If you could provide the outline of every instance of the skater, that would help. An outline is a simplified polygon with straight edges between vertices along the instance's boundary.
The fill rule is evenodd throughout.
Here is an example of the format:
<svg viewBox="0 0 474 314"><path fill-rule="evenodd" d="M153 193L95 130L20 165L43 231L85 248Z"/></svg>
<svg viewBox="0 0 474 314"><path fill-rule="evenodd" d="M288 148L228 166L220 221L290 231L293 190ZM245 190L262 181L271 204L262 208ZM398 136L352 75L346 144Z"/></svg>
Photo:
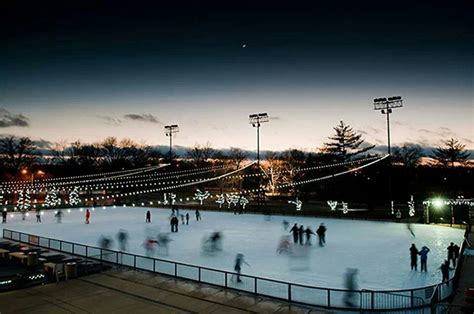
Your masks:
<svg viewBox="0 0 474 314"><path fill-rule="evenodd" d="M27 211L25 210L23 210L22 213L22 219L23 221L26 220L26 215Z"/></svg>
<svg viewBox="0 0 474 314"><path fill-rule="evenodd" d="M442 282L446 282L447 286L449 285L449 271L453 269L449 266L450 264L451 263L447 260L445 260L443 264L440 267L440 268L442 275Z"/></svg>
<svg viewBox="0 0 474 314"><path fill-rule="evenodd" d="M447 252L448 262L449 264L452 260L453 266L453 267L457 267L456 266L455 249L454 244L452 241L448 247L447 248Z"/></svg>
<svg viewBox="0 0 474 314"><path fill-rule="evenodd" d="M289 222L287 220L283 220L282 224L285 231L288 230L289 226Z"/></svg>
<svg viewBox="0 0 474 314"><path fill-rule="evenodd" d="M2 212L2 224L6 224L7 222L7 212L5 208Z"/></svg>
<svg viewBox="0 0 474 314"><path fill-rule="evenodd" d="M171 225L171 232L178 232L178 228L179 222L178 218L175 216L174 215L171 219L170 223Z"/></svg>
<svg viewBox="0 0 474 314"><path fill-rule="evenodd" d="M289 233L292 233L293 235L293 240L296 245L298 243L298 239L299 229L296 223L295 223L293 227L290 229Z"/></svg>
<svg viewBox="0 0 474 314"><path fill-rule="evenodd" d="M109 249L112 243L112 240L110 238L103 236L101 236L99 240L99 246L103 249Z"/></svg>
<svg viewBox="0 0 474 314"><path fill-rule="evenodd" d="M37 222L41 223L41 213L39 209L37 209L36 212L36 222Z"/></svg>
<svg viewBox="0 0 474 314"><path fill-rule="evenodd" d="M279 254L283 253L287 253L287 254L291 253L291 249L290 236L286 236L286 235L281 237L277 250L277 251Z"/></svg>
<svg viewBox="0 0 474 314"><path fill-rule="evenodd" d="M88 224L90 223L90 214L91 216L89 209L86 209L85 220L86 218L85 223Z"/></svg>
<svg viewBox="0 0 474 314"><path fill-rule="evenodd" d="M304 233L305 231L306 237L306 241L305 245L309 245L310 247L311 243L311 235L314 235L315 234L311 229L309 225L305 230Z"/></svg>
<svg viewBox="0 0 474 314"><path fill-rule="evenodd" d="M146 223L151 223L151 213L149 209L146 213Z"/></svg>
<svg viewBox="0 0 474 314"><path fill-rule="evenodd" d="M420 250L418 254L420 255L421 268L421 272L427 272L427 257L430 250L428 247L424 246L423 246L421 250Z"/></svg>
<svg viewBox="0 0 474 314"><path fill-rule="evenodd" d="M345 274L345 289L349 290L344 294L344 302L347 306L352 308L356 306L355 302L354 301L354 297L356 296L356 292L353 290L357 290L357 280L356 276L358 272L358 270L356 269L348 268Z"/></svg>
<svg viewBox="0 0 474 314"><path fill-rule="evenodd" d="M246 264L246 265L250 266L244 259L244 255L240 253L239 252L236 256L234 270L237 274L237 282L241 282L241 281L240 277L242 264Z"/></svg>
<svg viewBox="0 0 474 314"><path fill-rule="evenodd" d="M304 229L303 225L300 225L299 230L298 228L298 232L299 244L302 245L303 245L303 239Z"/></svg>
<svg viewBox="0 0 474 314"><path fill-rule="evenodd" d="M148 237L143 244L144 248L145 246L146 254L149 258L150 257L154 256L155 252L155 248L157 244L157 240L155 240L150 237Z"/></svg>
<svg viewBox="0 0 474 314"><path fill-rule="evenodd" d="M55 216L57 219L57 223L61 223L62 222L62 218L63 214L61 209L60 209L56 212Z"/></svg>
<svg viewBox="0 0 474 314"><path fill-rule="evenodd" d="M162 247L164 250L164 254L167 255L169 254L169 248L168 243L172 241L171 240L168 235L169 234L163 233L159 233L157 237L157 243L158 247Z"/></svg>
<svg viewBox="0 0 474 314"><path fill-rule="evenodd" d="M322 247L324 246L325 242L325 233L327 229L326 228L322 222L316 232L318 236L319 240L319 246Z"/></svg>
<svg viewBox="0 0 474 314"><path fill-rule="evenodd" d="M197 208L195 212L196 220L197 221L201 220L201 215L198 209Z"/></svg>
<svg viewBox="0 0 474 314"><path fill-rule="evenodd" d="M182 224L183 226L185 223L185 216L186 215L182 214L180 216Z"/></svg>
<svg viewBox="0 0 474 314"><path fill-rule="evenodd" d="M186 213L186 225L189 225L189 220L190 218L189 213Z"/></svg>
<svg viewBox="0 0 474 314"><path fill-rule="evenodd" d="M417 271L417 256L419 253L419 252L414 243L413 243L409 250L410 251L411 263L411 270L413 270Z"/></svg>
<svg viewBox="0 0 474 314"><path fill-rule="evenodd" d="M407 223L407 225L406 225L408 230L412 236L414 238L415 238L415 234L413 230L412 225L411 223Z"/></svg>
<svg viewBox="0 0 474 314"><path fill-rule="evenodd" d="M213 252L220 251L222 250L221 243L222 236L220 232L214 232L210 237L209 239L211 243L211 251Z"/></svg>
<svg viewBox="0 0 474 314"><path fill-rule="evenodd" d="M119 245L119 250L123 252L124 251L126 251L127 247L128 234L127 233L124 229L120 229L118 233L117 234L117 238Z"/></svg>

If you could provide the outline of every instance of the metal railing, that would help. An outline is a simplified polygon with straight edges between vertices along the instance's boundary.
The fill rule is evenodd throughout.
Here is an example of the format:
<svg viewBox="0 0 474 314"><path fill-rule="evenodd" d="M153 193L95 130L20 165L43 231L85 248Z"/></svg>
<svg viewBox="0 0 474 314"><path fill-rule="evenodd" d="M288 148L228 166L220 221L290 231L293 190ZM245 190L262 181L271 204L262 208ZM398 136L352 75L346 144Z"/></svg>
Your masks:
<svg viewBox="0 0 474 314"><path fill-rule="evenodd" d="M444 300L453 294L453 278L447 282L422 288L385 291L361 290L349 290L318 287L241 274L239 283L236 279L237 273L167 260L128 253L39 236L11 230L3 229L3 238L57 251L109 263L195 281L231 289L308 305L329 308L369 310L398 310L418 308L430 305L433 300L440 301ZM348 297L359 302L347 303Z"/></svg>

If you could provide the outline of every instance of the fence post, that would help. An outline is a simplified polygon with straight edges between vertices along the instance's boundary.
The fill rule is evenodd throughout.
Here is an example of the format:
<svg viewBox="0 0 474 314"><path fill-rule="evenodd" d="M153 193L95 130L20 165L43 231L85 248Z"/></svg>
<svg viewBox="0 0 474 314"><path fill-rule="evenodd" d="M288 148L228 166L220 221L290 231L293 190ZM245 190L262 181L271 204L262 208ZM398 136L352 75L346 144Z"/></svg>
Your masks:
<svg viewBox="0 0 474 314"><path fill-rule="evenodd" d="M134 269L136 269L136 255L134 255Z"/></svg>
<svg viewBox="0 0 474 314"><path fill-rule="evenodd" d="M48 248L51 248L50 244L50 240L52 239L48 238Z"/></svg>
<svg viewBox="0 0 474 314"><path fill-rule="evenodd" d="M258 278L254 277L254 292L256 295L257 291L257 287L258 289L257 284L257 279Z"/></svg>
<svg viewBox="0 0 474 314"><path fill-rule="evenodd" d="M177 265L175 262L174 267L175 265L174 270L174 276L177 277Z"/></svg>
<svg viewBox="0 0 474 314"><path fill-rule="evenodd" d="M102 254L102 249L100 249L100 259L102 262L102 256L103 252Z"/></svg>
<svg viewBox="0 0 474 314"><path fill-rule="evenodd" d="M374 299L374 291L371 291L371 309L374 309L374 302L375 304Z"/></svg>
<svg viewBox="0 0 474 314"><path fill-rule="evenodd" d="M198 281L201 282L201 267L198 267Z"/></svg>
<svg viewBox="0 0 474 314"><path fill-rule="evenodd" d="M414 303L414 292L412 289L410 292L410 305L413 309Z"/></svg>
<svg viewBox="0 0 474 314"><path fill-rule="evenodd" d="M225 276L225 286L227 289L228 285L227 272L226 271L224 272Z"/></svg>
<svg viewBox="0 0 474 314"><path fill-rule="evenodd" d="M88 257L88 246L86 246L86 257Z"/></svg>
<svg viewBox="0 0 474 314"><path fill-rule="evenodd" d="M155 274L156 270L156 259L153 259L153 271Z"/></svg>
<svg viewBox="0 0 474 314"><path fill-rule="evenodd" d="M60 242L59 251L63 252L62 251L62 241L58 241Z"/></svg>
<svg viewBox="0 0 474 314"><path fill-rule="evenodd" d="M327 290L327 307L329 308L331 307L330 296L330 291L332 290L328 289Z"/></svg>

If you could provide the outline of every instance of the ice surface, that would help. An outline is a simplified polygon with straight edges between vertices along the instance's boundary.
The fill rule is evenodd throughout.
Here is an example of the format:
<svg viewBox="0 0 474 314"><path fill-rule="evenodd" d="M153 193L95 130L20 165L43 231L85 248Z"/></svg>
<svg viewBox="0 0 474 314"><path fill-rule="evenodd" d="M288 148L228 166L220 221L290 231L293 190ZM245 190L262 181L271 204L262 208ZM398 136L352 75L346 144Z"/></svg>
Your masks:
<svg viewBox="0 0 474 314"><path fill-rule="evenodd" d="M450 242L461 244L463 237L463 230L445 227L424 225L413 225L416 239L408 232L406 224L398 223L287 216L272 216L269 221L262 215L246 214L237 216L227 212L201 211L202 221L195 221L194 210L180 210L180 214L190 213L190 225L179 225L179 233L170 233L171 240L169 255L159 252L154 256L159 258L229 271L233 271L234 260L236 253L243 253L250 266L244 265L241 273L262 277L319 287L344 288L343 277L347 267L358 268L358 288L383 290L422 287L441 282L441 275L438 268L446 257L446 249ZM130 207L124 208L100 207L91 212L91 224L85 224L85 212L77 209L63 210L64 216L61 224L56 223L53 211L45 211L41 223L37 223L33 212L22 222L20 214L15 213L13 218L8 215L8 222L4 228L98 247L99 236L108 236L114 239L111 249L118 249L116 234L121 227L129 232L128 251L136 254L145 255L143 244L146 234L155 235L159 232L170 232L169 220L170 209ZM281 222L285 219L290 222L290 227L295 223L311 226L314 232L322 221L327 226L326 247L318 247L315 236L307 258L290 256L276 253L277 245L281 236L290 235L283 227ZM412 242L420 249L424 244L431 249L428 259L428 273L415 272L410 270L409 248ZM223 251L213 255L203 253L201 248L202 238L215 231L221 231L223 235ZM145 224L145 212L151 210L153 223ZM276 294L285 293L276 285L267 287ZM182 267L179 271L194 276L192 270ZM223 280L216 272L215 281Z"/></svg>

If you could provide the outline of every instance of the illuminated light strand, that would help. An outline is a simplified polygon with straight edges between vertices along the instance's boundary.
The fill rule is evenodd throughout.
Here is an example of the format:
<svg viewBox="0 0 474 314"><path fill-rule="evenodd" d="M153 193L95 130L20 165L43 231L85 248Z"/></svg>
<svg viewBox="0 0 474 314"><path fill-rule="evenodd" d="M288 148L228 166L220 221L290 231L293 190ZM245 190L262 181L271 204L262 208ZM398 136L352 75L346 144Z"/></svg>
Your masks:
<svg viewBox="0 0 474 314"><path fill-rule="evenodd" d="M85 198L82 202L86 202L89 200L98 200L113 199L121 197L136 195L153 193L163 191L170 190L182 187L197 185L205 182L209 182L221 179L239 172L251 166L257 162L255 161L243 167L222 175L210 178L204 179L202 181L179 184L160 188L150 189L138 191L119 193L111 196L111 195L89 198Z"/></svg>
<svg viewBox="0 0 474 314"><path fill-rule="evenodd" d="M80 191L103 190L109 187L113 189L117 188L121 188L136 187L145 185L158 185L166 184L169 182L163 182L153 183L150 181L158 181L173 178L192 176L199 174L210 172L221 171L226 169L214 169L210 170L203 170L203 171L184 174L178 176L172 175L160 178L137 179L133 180L117 182L101 183L100 184L96 183L77 185L67 188L62 187L60 191L63 192L67 192L72 191L72 189L76 187L80 188ZM35 189L33 193L36 193L37 190L40 194L44 192L43 190L59 187L60 185L53 184L48 187L41 187L40 189ZM12 194L16 192L13 190L7 190L6 194ZM69 185L73 183L67 183ZM2 193L5 194L3 190Z"/></svg>
<svg viewBox="0 0 474 314"><path fill-rule="evenodd" d="M215 170L228 168L232 166L229 165L218 165L220 166L205 167L194 169L190 169L177 171L160 173L152 174L148 174L144 175L139 173L144 173L144 170L137 171L138 175L134 175L129 173L126 175L112 177L92 179L84 180L70 181L60 182L46 183L42 182L40 183L36 183L32 186L37 187L44 187L48 186L69 185L81 183L103 181L109 181L116 180L122 177L135 178L155 176L169 176L174 177L174 174L188 173L189 174L201 171L205 169L211 171L211 169L215 169ZM17 185L13 187L18 190L21 187L27 186L31 186L31 183L26 185ZM158 170L156 169L150 169L153 170Z"/></svg>

